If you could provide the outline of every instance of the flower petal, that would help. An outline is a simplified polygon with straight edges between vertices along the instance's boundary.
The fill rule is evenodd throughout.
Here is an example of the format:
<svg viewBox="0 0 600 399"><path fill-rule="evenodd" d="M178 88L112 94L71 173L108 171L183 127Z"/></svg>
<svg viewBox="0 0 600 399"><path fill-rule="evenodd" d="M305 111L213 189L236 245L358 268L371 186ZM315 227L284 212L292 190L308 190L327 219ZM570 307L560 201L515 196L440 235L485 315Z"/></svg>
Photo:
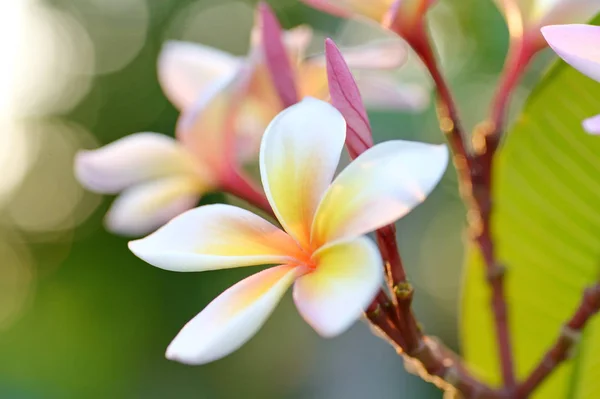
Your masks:
<svg viewBox="0 0 600 399"><path fill-rule="evenodd" d="M347 125L346 145L351 157L355 158L369 148L373 146L372 130L367 113L358 88L353 76L340 51L331 39L326 39L327 75L329 89L331 96L331 102L342 114L346 121Z"/></svg>
<svg viewBox="0 0 600 399"><path fill-rule="evenodd" d="M292 69L288 53L283 41L283 32L278 20L267 3L263 2L259 4L259 10L261 30L261 41L264 54L265 62L269 70L271 79L282 103L285 108L299 101L294 78L294 72Z"/></svg>
<svg viewBox="0 0 600 399"><path fill-rule="evenodd" d="M199 365L214 361L224 357L236 350L253 337L262 326L293 281L297 274L296 268L289 266L278 266L264 270L245 279L228 289L215 299L183 328L169 346L166 353L166 358L191 365Z"/></svg>
<svg viewBox="0 0 600 399"><path fill-rule="evenodd" d="M170 41L164 45L159 56L158 65L159 80L167 97L178 109L183 109L192 104L213 82L226 76L230 76L236 73L242 63L241 59L220 50L199 44L175 41Z"/></svg>
<svg viewBox="0 0 600 399"><path fill-rule="evenodd" d="M429 103L429 94L425 89L418 85L414 84L404 84L400 82L392 75L372 72L363 72L357 75L357 83L362 97L367 108L382 110L388 110L421 111L425 109Z"/></svg>
<svg viewBox="0 0 600 399"><path fill-rule="evenodd" d="M597 115L597 116L589 118L585 120L584 119L583 125L584 129L590 134L596 135L600 135L600 115Z"/></svg>
<svg viewBox="0 0 600 399"><path fill-rule="evenodd" d="M398 68L404 64L407 59L407 50L405 42L399 38L394 38L375 40L369 43L348 47L341 47L339 50L350 69L361 69L372 70L393 69ZM326 55L320 54L309 57L306 61L324 66L326 61ZM330 38L326 40L332 41Z"/></svg>
<svg viewBox="0 0 600 399"><path fill-rule="evenodd" d="M180 144L170 137L155 133L138 133L123 138L96 150L82 151L77 154L75 161L75 173L79 181L90 190L103 193L116 193L134 184L154 178L180 174L191 174L199 171L198 167Z"/></svg>
<svg viewBox="0 0 600 399"><path fill-rule="evenodd" d="M497 5L505 15L511 35L515 37L528 36L528 39L534 47L534 49L540 49L545 47L545 43L539 29L544 26L561 24L582 23L587 21L597 14L600 10L600 3L596 0L496 0Z"/></svg>
<svg viewBox="0 0 600 399"><path fill-rule="evenodd" d="M315 8L334 15L342 17L348 17L352 15L360 15L380 22L387 11L393 4L395 0L372 0L368 1L360 0L301 0L305 3Z"/></svg>
<svg viewBox="0 0 600 399"><path fill-rule="evenodd" d="M176 130L177 137L189 151L194 154L206 164L210 166L212 171L216 173L227 169L235 156L235 144L239 113L244 104L244 99L248 89L248 81L250 77L250 69L243 68L233 78L226 77L213 83L193 104L183 111L177 123Z"/></svg>
<svg viewBox="0 0 600 399"><path fill-rule="evenodd" d="M385 142L372 147L357 158L338 176L326 193L317 211L312 231L312 244L317 245L343 238L352 238L366 233L393 222L402 217L425 199L441 178L447 166L448 160L448 152L445 145L436 145L398 140Z"/></svg>
<svg viewBox="0 0 600 399"><path fill-rule="evenodd" d="M124 191L114 202L106 216L105 221L108 230L120 234L130 236L138 236L149 233L163 225L176 216L196 206L202 192L206 189L197 179L187 176L165 178L136 185Z"/></svg>
<svg viewBox="0 0 600 399"><path fill-rule="evenodd" d="M600 82L600 27L588 25L555 25L542 28L542 33L554 51L568 63L583 73Z"/></svg>
<svg viewBox="0 0 600 399"><path fill-rule="evenodd" d="M315 252L313 258L317 265L315 270L298 278L294 287L294 299L298 309L305 320L320 334L327 337L338 335L346 330L359 318L378 292L383 281L383 266L380 254L372 240L362 237L351 241L339 242L322 248Z"/></svg>
<svg viewBox="0 0 600 399"><path fill-rule="evenodd" d="M199 207L184 213L171 221L154 233L143 239L130 242L129 247L134 254L150 264L163 269L175 271L201 271L254 265L286 263L296 256L301 256L294 240L277 227L247 210L224 204L213 204Z"/></svg>
<svg viewBox="0 0 600 399"><path fill-rule="evenodd" d="M299 63L301 59L303 59L310 44L313 39L313 29L308 25L300 25L283 32L283 41L288 53L290 54L290 59L295 63Z"/></svg>
<svg viewBox="0 0 600 399"><path fill-rule="evenodd" d="M309 244L310 228L317 205L333 178L345 140L346 124L341 114L332 106L325 102L311 98L307 98L281 112L271 123L264 134L260 152L260 166L263 185L268 199L277 217L285 230L303 246Z"/></svg>

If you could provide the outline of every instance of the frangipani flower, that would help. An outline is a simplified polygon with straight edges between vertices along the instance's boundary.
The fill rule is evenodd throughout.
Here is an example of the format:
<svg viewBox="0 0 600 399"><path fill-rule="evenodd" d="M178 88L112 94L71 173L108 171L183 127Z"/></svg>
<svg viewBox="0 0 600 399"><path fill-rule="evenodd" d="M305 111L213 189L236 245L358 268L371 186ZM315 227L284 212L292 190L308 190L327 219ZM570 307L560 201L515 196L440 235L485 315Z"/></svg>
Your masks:
<svg viewBox="0 0 600 399"><path fill-rule="evenodd" d="M376 246L365 234L399 219L422 201L438 182L447 165L448 155L445 146L399 141L391 141L376 145L362 154L332 181L345 140L346 128L344 119L334 107L320 100L308 98L284 111L272 121L264 135L260 150L261 177L268 200L283 230L248 211L228 205L208 205L186 212L147 237L130 243L130 249L138 256L152 265L172 271L200 271L266 264L276 265L241 281L221 294L183 328L167 350L167 357L187 364L202 364L222 358L240 347L258 331L288 288L294 283L294 300L301 315L320 334L327 337L339 334L357 320L379 290L382 282L382 261Z"/></svg>
<svg viewBox="0 0 600 399"><path fill-rule="evenodd" d="M547 46L540 33L540 27L547 25L577 23L585 22L591 18L600 11L600 3L596 0L496 0L496 2L504 14L507 21L510 33L513 38L525 38L527 45L531 47L532 51L536 51Z"/></svg>
<svg viewBox="0 0 600 399"><path fill-rule="evenodd" d="M201 119L190 118L189 114L183 113L177 125L177 140L165 135L150 132L138 133L128 136L96 150L78 152L75 161L75 174L82 185L95 192L107 194L122 193L115 201L106 216L105 223L109 231L130 236L137 236L149 233L181 213L194 207L203 194L210 191L225 190L237 195L252 193L252 188L248 186L241 176L236 158L240 152L235 150L244 140L232 126L236 96L241 93L236 82L227 79L214 83L202 101L196 104L202 108Z"/></svg>
<svg viewBox="0 0 600 399"><path fill-rule="evenodd" d="M259 12L251 37L251 48L247 57L238 57L203 45L181 42L169 42L161 53L159 61L159 76L163 89L174 105L184 110L193 108L198 99L202 102L202 93L211 86L206 82L213 79L225 79L240 80L240 74L248 76L249 84L248 91L240 106L237 125L238 135L245 137L245 147L249 157L256 156L261 136L268 122L284 108L275 89L265 58L265 44L261 39L262 23ZM369 95L365 97L368 107L380 109L401 110L421 109L426 103L419 91L416 101L410 101L403 85L395 79L389 71L402 65L406 59L406 46L400 39L390 38L358 46L342 49L350 67L358 74L358 83L362 90ZM313 30L307 26L300 26L283 33L283 42L289 57L299 99L308 96L325 100L329 97L324 59L323 55L308 55L307 50L313 38ZM189 119L202 118L202 107L196 106Z"/></svg>
<svg viewBox="0 0 600 399"><path fill-rule="evenodd" d="M593 79L600 82L600 27L589 25L555 25L542 28L542 33L550 46L559 56L572 66ZM591 134L600 134L600 115L588 119L583 122L584 129Z"/></svg>
<svg viewBox="0 0 600 399"><path fill-rule="evenodd" d="M82 151L76 156L75 169L78 180L87 188L96 192L110 194L122 193L115 201L106 216L105 221L107 228L116 233L135 236L145 234L157 228L178 214L195 206L203 193L214 188L216 183L204 164L198 161L177 141L167 136L148 132L128 136L95 151Z"/></svg>

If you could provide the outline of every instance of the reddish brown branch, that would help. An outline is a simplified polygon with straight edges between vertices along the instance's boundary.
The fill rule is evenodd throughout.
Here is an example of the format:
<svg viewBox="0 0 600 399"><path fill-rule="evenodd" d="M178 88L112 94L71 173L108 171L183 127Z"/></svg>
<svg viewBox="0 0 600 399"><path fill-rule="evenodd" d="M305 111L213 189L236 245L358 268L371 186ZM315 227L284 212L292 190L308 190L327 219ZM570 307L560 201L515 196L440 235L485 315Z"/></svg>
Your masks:
<svg viewBox="0 0 600 399"><path fill-rule="evenodd" d="M399 252L396 240L396 230L394 225L389 225L379 229L376 233L377 241L385 264L387 276L386 280L389 289L392 294L392 304L394 320L398 328L406 336L406 347L413 347L417 344L420 333L418 325L412 313L411 309L414 290L408 281Z"/></svg>
<svg viewBox="0 0 600 399"><path fill-rule="evenodd" d="M495 256L493 241L491 235L491 189L492 163L495 147L488 147L480 154L472 155L466 145L467 141L461 126L456 106L448 86L439 68L428 36L423 25L404 37L419 56L428 70L435 84L438 95L438 114L441 129L446 135L453 154L453 160L458 173L461 193L468 205L468 218L473 237L479 248L485 261L491 293L491 306L493 311L498 348L504 385L510 389L516 385L512 355L512 348L509 331L507 312L504 290L503 269L498 266Z"/></svg>
<svg viewBox="0 0 600 399"><path fill-rule="evenodd" d="M507 397L502 391L495 391L470 375L460 363L456 355L432 338L422 335L420 331L411 337L414 332L401 331L394 322L392 313L390 312L391 304L385 293L380 292L376 299L367 310L366 317L379 334L391 344L399 354L404 356L407 368L411 372L415 373L423 379L434 384L444 391L458 391L466 398L489 399L500 399ZM416 320L411 316L412 322L416 324ZM415 342L412 346L409 341Z"/></svg>
<svg viewBox="0 0 600 399"><path fill-rule="evenodd" d="M509 51L501 76L497 91L492 101L492 106L490 120L490 130L486 137L486 146L490 152L494 152L499 144L504 128L504 121L506 120L508 105L515 89L531 59L536 52L531 45L531 41L522 37L520 38L511 40Z"/></svg>
<svg viewBox="0 0 600 399"><path fill-rule="evenodd" d="M572 317L565 325L553 346L548 350L539 363L522 383L518 386L516 397L520 399L528 397L534 390L542 384L551 373L557 369L559 365L569 358L573 348L578 343L581 332L591 317L600 311L600 283L586 289L579 305Z"/></svg>

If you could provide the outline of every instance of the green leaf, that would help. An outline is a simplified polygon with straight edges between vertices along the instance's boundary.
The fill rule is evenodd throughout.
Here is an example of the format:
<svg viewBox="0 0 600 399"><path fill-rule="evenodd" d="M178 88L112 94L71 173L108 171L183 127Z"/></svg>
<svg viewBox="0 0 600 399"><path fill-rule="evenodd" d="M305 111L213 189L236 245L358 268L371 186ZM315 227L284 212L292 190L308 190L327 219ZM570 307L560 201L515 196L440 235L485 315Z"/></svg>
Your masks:
<svg viewBox="0 0 600 399"><path fill-rule="evenodd" d="M600 269L600 138L586 134L581 127L581 120L600 113L600 85L560 61L549 72L531 95L521 116L508 136L498 155L494 179L494 203L493 228L499 260L507 267L507 294L509 306L509 319L518 377L524 378L558 336L562 325L575 310L585 287L598 280ZM493 383L500 383L499 362L483 262L477 250L470 248L463 290L461 330L462 348L467 362L474 372ZM596 398L600 389L600 318L595 318L586 328L579 346L573 357L547 380L535 394L533 398Z"/></svg>

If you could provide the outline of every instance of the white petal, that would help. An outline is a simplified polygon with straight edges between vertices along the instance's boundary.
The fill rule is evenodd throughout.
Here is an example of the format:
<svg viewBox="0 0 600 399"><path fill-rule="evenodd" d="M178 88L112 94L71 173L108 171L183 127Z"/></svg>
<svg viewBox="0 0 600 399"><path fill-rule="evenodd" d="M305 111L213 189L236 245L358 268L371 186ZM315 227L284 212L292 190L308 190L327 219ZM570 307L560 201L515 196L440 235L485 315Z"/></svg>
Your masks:
<svg viewBox="0 0 600 399"><path fill-rule="evenodd" d="M583 73L600 82L600 27L588 25L555 25L542 28L542 33L554 51L568 63Z"/></svg>
<svg viewBox="0 0 600 399"><path fill-rule="evenodd" d="M189 211L177 217L156 232L143 239L130 242L129 247L134 254L152 265L163 269L175 271L200 271L253 265L286 263L296 256L301 257L296 243L284 232L258 216L244 209L222 204L205 205Z"/></svg>
<svg viewBox="0 0 600 399"><path fill-rule="evenodd" d="M164 45L159 56L158 67L159 80L167 97L178 109L183 109L190 105L214 82L226 76L234 75L240 67L243 61L239 58L214 48L194 43L171 41Z"/></svg>
<svg viewBox="0 0 600 399"><path fill-rule="evenodd" d="M585 120L584 119L583 125L584 129L590 134L596 135L600 135L600 115L597 115L597 116L589 118Z"/></svg>
<svg viewBox="0 0 600 399"><path fill-rule="evenodd" d="M289 266L279 266L267 269L243 280L221 294L183 328L167 349L166 357L179 362L194 365L199 365L218 360L236 350L253 337L262 326L293 281L296 276L296 268Z"/></svg>
<svg viewBox="0 0 600 399"><path fill-rule="evenodd" d="M448 159L448 152L445 145L436 145L398 140L381 143L366 151L353 161L336 179L326 193L318 208L312 232L312 245L320 245L334 240L359 236L396 221L422 202L438 183L447 167Z"/></svg>
<svg viewBox="0 0 600 399"><path fill-rule="evenodd" d="M316 266L316 270L297 279L294 288L294 300L303 318L320 334L327 337L338 335L350 327L363 313L366 308L372 301L381 287L383 280L383 265L378 249L372 241L365 236L351 241L339 242L319 249L313 256Z"/></svg>
<svg viewBox="0 0 600 399"><path fill-rule="evenodd" d="M194 207L197 203L204 188L198 180L192 177L180 176L165 178L136 185L124 191L114 202L106 216L105 222L108 230L120 234L130 236L138 236L149 233L163 225L176 216Z"/></svg>
<svg viewBox="0 0 600 399"><path fill-rule="evenodd" d="M329 185L335 172L344 143L346 130L346 124L341 114L332 105L309 97L299 103L290 107L279 114L268 127L263 137L260 153L260 166L263 185L269 201L277 217L285 230L303 245L309 245L310 228L316 208L323 194Z"/></svg>
<svg viewBox="0 0 600 399"><path fill-rule="evenodd" d="M134 184L151 179L179 174L191 174L199 171L197 166L187 152L173 139L167 136L155 133L138 133L123 138L96 150L78 152L75 161L75 173L79 181L90 190L103 193L116 193Z"/></svg>

